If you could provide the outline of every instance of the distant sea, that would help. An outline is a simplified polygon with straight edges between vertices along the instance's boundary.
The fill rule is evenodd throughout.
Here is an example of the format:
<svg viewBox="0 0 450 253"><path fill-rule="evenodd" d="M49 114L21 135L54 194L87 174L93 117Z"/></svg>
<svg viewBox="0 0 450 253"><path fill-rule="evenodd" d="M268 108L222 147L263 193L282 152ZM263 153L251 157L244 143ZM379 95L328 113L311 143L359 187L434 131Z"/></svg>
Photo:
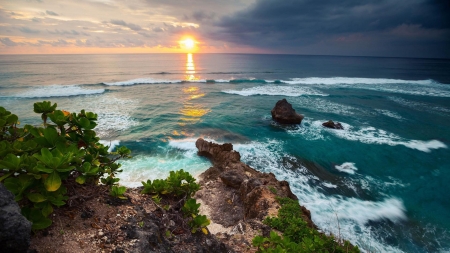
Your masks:
<svg viewBox="0 0 450 253"><path fill-rule="evenodd" d="M220 143L231 142L240 153L244 162L261 171L274 173L279 180L287 180L302 204L311 210L313 221L325 232L331 232L360 246L364 251L385 252L450 252L450 60L430 59L278 55L210 54L141 54L137 55L0 55L0 105L18 115L22 124L39 124L41 118L33 112L33 102L48 100L58 103L58 108L73 111L84 109L98 113L99 118L97 130L102 140L112 146L125 145L132 150L134 158L122 162L124 171L120 176L122 185L140 187L142 180L166 177L170 170L184 169L197 176L211 166L209 161L196 155L195 140L200 137ZM297 112L306 116L301 125L287 126L272 121L270 112L277 100L287 98ZM341 122L345 130L326 129L320 124L329 120Z"/></svg>

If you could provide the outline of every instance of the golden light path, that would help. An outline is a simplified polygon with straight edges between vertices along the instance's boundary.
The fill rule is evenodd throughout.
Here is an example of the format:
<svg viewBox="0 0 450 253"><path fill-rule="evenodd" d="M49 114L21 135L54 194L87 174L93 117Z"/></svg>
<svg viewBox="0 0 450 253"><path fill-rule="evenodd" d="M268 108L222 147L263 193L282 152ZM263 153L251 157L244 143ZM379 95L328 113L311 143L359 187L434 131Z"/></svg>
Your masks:
<svg viewBox="0 0 450 253"><path fill-rule="evenodd" d="M186 83L190 86L183 87L182 92L187 95L183 103L183 107L180 112L183 116L181 117L179 125L184 126L188 124L192 124L197 122L205 115L210 112L210 109L207 109L199 103L196 103L193 101L206 95L201 91L199 86L193 83L189 83L193 81L199 80L199 77L194 74L196 74L194 60L192 53L188 53L187 56L186 69L185 74L186 72L185 80L190 82Z"/></svg>

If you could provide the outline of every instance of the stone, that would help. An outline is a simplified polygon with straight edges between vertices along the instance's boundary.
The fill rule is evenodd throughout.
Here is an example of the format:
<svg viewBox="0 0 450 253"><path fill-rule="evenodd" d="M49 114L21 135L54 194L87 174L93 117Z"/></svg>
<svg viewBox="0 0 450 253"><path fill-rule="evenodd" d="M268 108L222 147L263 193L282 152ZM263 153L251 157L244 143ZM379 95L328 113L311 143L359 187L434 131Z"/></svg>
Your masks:
<svg viewBox="0 0 450 253"><path fill-rule="evenodd" d="M292 106L286 99L283 99L278 101L273 109L271 111L273 121L274 120L277 122L284 124L300 124L304 117L303 115L296 113Z"/></svg>
<svg viewBox="0 0 450 253"><path fill-rule="evenodd" d="M322 126L333 129L342 129L340 130L344 129L343 127L339 122L335 123L331 120L328 121L323 123Z"/></svg>
<svg viewBox="0 0 450 253"><path fill-rule="evenodd" d="M230 171L226 171L222 172L219 176L223 183L229 186L234 188L239 189L241 185L247 178L246 174L241 171L237 170L228 170Z"/></svg>
<svg viewBox="0 0 450 253"><path fill-rule="evenodd" d="M20 208L17 203L14 199L14 195L6 189L4 185L0 183L0 252L9 252L13 253L20 252L27 252L30 244L30 239L31 227L32 223L25 218L21 213Z"/></svg>

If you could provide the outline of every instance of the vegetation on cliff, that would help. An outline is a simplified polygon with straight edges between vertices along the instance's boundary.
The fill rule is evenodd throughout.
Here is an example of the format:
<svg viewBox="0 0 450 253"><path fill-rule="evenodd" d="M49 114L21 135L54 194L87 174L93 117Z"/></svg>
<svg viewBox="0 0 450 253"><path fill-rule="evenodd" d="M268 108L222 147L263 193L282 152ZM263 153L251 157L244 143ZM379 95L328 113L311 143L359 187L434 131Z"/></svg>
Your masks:
<svg viewBox="0 0 450 253"><path fill-rule="evenodd" d="M120 147L114 152L109 152L107 147L100 143L95 131L97 114L83 110L78 114L56 109L57 105L47 101L34 104L34 111L40 114L43 121L41 126L24 125L21 129L18 117L0 106L0 182L15 195L25 217L33 223L32 230L41 230L49 227L53 223L50 214L54 212L54 207L60 207L80 197L76 192L81 186L96 187L93 192L104 192L105 187L109 187L109 197L117 201L106 200L113 205L127 203L136 196L132 197L125 187L118 185L119 179L115 177L120 171L119 159L130 157L131 151L125 147ZM231 211L240 213L235 215L240 226L253 219L260 223L270 210L276 210L280 206L277 217L267 217L263 223L271 228L270 235L253 237L253 248L247 246L236 251L250 252L359 252L358 248L343 240L318 232L310 219L309 211L301 207L285 181L279 182L273 174L260 173L240 161L240 154L234 151L231 144L220 145L206 142L200 139L196 143L200 154L211 158L214 166L204 173L210 177L209 187L220 182L222 188L233 193L233 197L225 203L234 207ZM179 242L198 242L199 247L224 252L230 251L229 247L217 241L214 236L210 235L207 227L211 222L206 215L200 215L200 204L192 197L201 187L187 171L170 171L169 177L165 179L147 180L139 193L152 196L147 198L156 209L150 212L142 212L141 221L137 222L133 216L126 220L131 225L122 225L115 228L105 225L112 238L123 241L123 228L128 239L136 239L145 243L134 247L135 250L151 247L165 250L160 252L173 252L171 248L183 248ZM91 215L91 211L82 209L81 219ZM151 235L159 235L154 238L156 245L149 245ZM91 228L101 228L93 222ZM221 217L225 214L225 210L219 210ZM134 207L138 209L139 203L133 203ZM72 210L65 210L71 217ZM223 202L226 198L216 200ZM104 185L98 186L101 181Z"/></svg>

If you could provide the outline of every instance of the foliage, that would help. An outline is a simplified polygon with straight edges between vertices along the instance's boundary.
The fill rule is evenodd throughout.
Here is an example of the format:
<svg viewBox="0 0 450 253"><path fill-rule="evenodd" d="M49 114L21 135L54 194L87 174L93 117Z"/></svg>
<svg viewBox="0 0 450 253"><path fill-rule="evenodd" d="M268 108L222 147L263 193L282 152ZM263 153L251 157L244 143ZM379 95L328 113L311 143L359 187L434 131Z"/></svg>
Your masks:
<svg viewBox="0 0 450 253"><path fill-rule="evenodd" d="M332 235L327 236L308 226L302 217L302 212L298 202L289 198L277 198L281 205L281 207L278 213L278 217L267 217L264 223L284 233L282 237L272 230L269 238L257 236L253 239L253 245L257 247L259 252L333 252L339 253L350 252L360 252L358 247L353 246L347 241L337 241Z"/></svg>
<svg viewBox="0 0 450 253"><path fill-rule="evenodd" d="M120 186L112 185L111 188L110 195L117 198L124 199L128 199L123 195L126 191L126 187L124 186Z"/></svg>
<svg viewBox="0 0 450 253"><path fill-rule="evenodd" d="M185 202L184 203L181 209L184 214L189 220L188 224L189 224L192 233L194 233L201 230L203 233L208 234L206 227L210 224L210 220L204 215L199 215L199 209L200 205L192 197L201 187L195 182L195 178L190 175L190 173L183 170L177 171L170 171L168 178L164 179L147 180L147 182L142 182L144 188L140 193L147 194L151 194L154 201L158 204L161 200L161 195L170 196L180 200Z"/></svg>
<svg viewBox="0 0 450 253"><path fill-rule="evenodd" d="M194 193L200 189L200 186L196 183L194 178L187 172L183 170L177 171L170 171L168 179L156 179L152 182L151 180L147 180L147 182L142 182L144 189L140 192L145 194L160 195L172 195L176 197L182 197L182 196L190 198Z"/></svg>
<svg viewBox="0 0 450 253"><path fill-rule="evenodd" d="M41 114L43 125L39 126L26 125L22 128L18 127L19 123L18 117L0 106L0 182L4 183L5 187L12 192L22 208L22 212L33 224L32 229L42 229L51 225L51 221L48 217L53 211L54 206L62 206L68 198L66 184L74 181L80 184L97 184L102 176L107 175L101 182L111 185L117 183L116 173L121 172L117 159L130 157L130 151L125 147L118 148L116 152L108 153L108 147L99 143L99 138L93 130L96 126L97 114L83 110L78 114L56 109L57 103L52 105L50 101L34 103L34 112Z"/></svg>

